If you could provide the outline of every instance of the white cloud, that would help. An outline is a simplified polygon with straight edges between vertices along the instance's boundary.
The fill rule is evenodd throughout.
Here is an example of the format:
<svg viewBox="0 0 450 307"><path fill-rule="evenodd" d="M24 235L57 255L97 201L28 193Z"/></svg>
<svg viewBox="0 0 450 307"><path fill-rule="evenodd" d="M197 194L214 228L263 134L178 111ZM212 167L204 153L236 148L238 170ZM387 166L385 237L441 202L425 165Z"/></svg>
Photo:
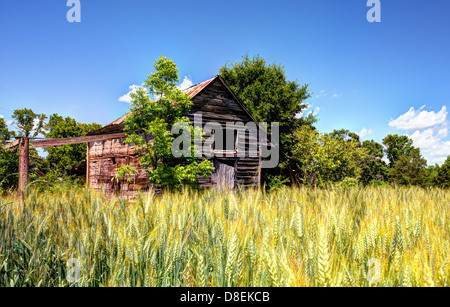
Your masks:
<svg viewBox="0 0 450 307"><path fill-rule="evenodd" d="M329 96L327 91L323 89L324 90L320 90L320 92L313 97L317 99L320 98L326 97L328 96L334 99L334 98L338 98L341 96L337 93L335 93Z"/></svg>
<svg viewBox="0 0 450 307"><path fill-rule="evenodd" d="M417 112L413 107L406 113L402 115L396 119L390 121L389 126L401 130L420 130L442 124L446 122L448 112L447 111L446 106L443 106L441 110L438 113L431 111L430 112L423 110L425 106L422 106Z"/></svg>
<svg viewBox="0 0 450 307"><path fill-rule="evenodd" d="M444 162L447 156L450 155L450 141L443 140L448 136L448 127L436 127L434 128L430 128L423 131L416 130L413 134L409 136L413 141L415 147L419 147L421 150L428 158L432 162Z"/></svg>
<svg viewBox="0 0 450 307"><path fill-rule="evenodd" d="M315 98L319 98L327 96L327 92L325 90L322 90L319 92L320 93L316 95Z"/></svg>
<svg viewBox="0 0 450 307"><path fill-rule="evenodd" d="M413 142L413 146L420 148L421 152L428 161L428 164L443 163L450 154L450 141L447 139L449 122L447 118L448 113L445 105L439 112L427 111L423 110L425 106L422 106L418 111L413 108L395 120L393 120L388 124L397 130L414 131L413 133L406 134Z"/></svg>
<svg viewBox="0 0 450 307"><path fill-rule="evenodd" d="M317 116L321 109L320 107L313 105L315 104L306 103L306 107L303 111L296 114L295 118L302 118L303 116L307 116L311 114L312 113Z"/></svg>
<svg viewBox="0 0 450 307"><path fill-rule="evenodd" d="M4 120L4 116L0 114L0 118L3 118Z"/></svg>
<svg viewBox="0 0 450 307"><path fill-rule="evenodd" d="M134 84L129 87L130 91L126 94L120 97L118 100L122 102L131 103L132 101L131 93L136 93L139 88L143 88L144 87L140 86Z"/></svg>
<svg viewBox="0 0 450 307"><path fill-rule="evenodd" d="M307 116L311 114L318 115L321 109L320 107L316 106L315 107L312 103L311 106L310 104L306 110L305 110L304 114L308 115Z"/></svg>
<svg viewBox="0 0 450 307"><path fill-rule="evenodd" d="M193 86L193 82L191 78L187 76L185 76L181 84L178 86L180 90L184 90L189 88Z"/></svg>
<svg viewBox="0 0 450 307"><path fill-rule="evenodd" d="M34 126L31 132L32 136L35 133L38 127L39 121L39 119L35 119L34 122ZM36 137L44 137L43 132L48 132L48 130L46 129L42 129L41 127L41 133Z"/></svg>
<svg viewBox="0 0 450 307"><path fill-rule="evenodd" d="M441 157L437 157L434 162L438 164L443 164L447 159L447 157L443 156Z"/></svg>
<svg viewBox="0 0 450 307"><path fill-rule="evenodd" d="M372 135L373 133L373 129L368 129L364 127L361 131L362 132L356 133L361 137L359 138L363 138L368 135Z"/></svg>

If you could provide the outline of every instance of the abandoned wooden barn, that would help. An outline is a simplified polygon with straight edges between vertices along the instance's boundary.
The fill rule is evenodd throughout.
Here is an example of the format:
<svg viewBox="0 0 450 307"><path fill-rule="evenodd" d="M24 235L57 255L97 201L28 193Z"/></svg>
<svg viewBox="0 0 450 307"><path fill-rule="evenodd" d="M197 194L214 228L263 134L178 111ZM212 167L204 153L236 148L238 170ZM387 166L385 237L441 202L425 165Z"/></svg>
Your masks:
<svg viewBox="0 0 450 307"><path fill-rule="evenodd" d="M93 189L110 193L116 193L122 196L131 197L135 196L138 190L144 191L148 190L149 184L146 170L140 166L136 150L132 144L124 144L125 137L88 143L87 164L87 177L88 185ZM225 152L214 141L206 145L210 146L212 155L208 157L202 156L212 161L214 165L214 172L207 178L198 178L198 187L203 188L217 187L229 189L234 189L238 187L254 187L260 184L261 169L260 144L259 135L252 134L247 130L242 130L246 133L224 133L226 142L226 137L233 137L234 150ZM193 123L195 115L202 115L202 127L207 122L218 122L225 128L226 123L241 123L246 124L250 122L258 124L245 106L239 100L226 83L219 75L211 79L191 87L183 91L192 99L193 107L187 116ZM88 135L97 135L117 133L123 132L126 115L125 115L101 129L89 133ZM137 166L138 174L129 182L125 179L116 179L116 168L124 165ZM252 144L258 150L250 155L247 151L243 156L241 150L249 151ZM206 135L206 139L214 139L214 129L210 136Z"/></svg>

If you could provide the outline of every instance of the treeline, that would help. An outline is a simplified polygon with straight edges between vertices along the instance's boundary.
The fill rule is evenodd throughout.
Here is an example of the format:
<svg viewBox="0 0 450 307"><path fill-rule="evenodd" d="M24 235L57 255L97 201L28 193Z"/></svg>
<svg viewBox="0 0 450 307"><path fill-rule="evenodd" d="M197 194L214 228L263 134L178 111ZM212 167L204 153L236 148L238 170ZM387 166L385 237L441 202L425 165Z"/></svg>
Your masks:
<svg viewBox="0 0 450 307"><path fill-rule="evenodd" d="M8 126L3 118L0 118L0 142L3 143L22 137L29 137L33 138L41 135L47 138L64 138L85 136L89 131L101 128L102 126L96 123L90 124L81 123L70 117L63 117L57 114L53 114L49 116L42 114L38 114L27 108L14 111L12 117L16 129L14 131ZM82 166L78 169L76 167L86 159L86 144L76 144L45 148L45 154L40 154L35 148L30 148L30 182L50 184L58 182L69 183L83 183L85 170ZM4 191L10 191L16 189L18 182L18 173L19 153L15 150L8 150L0 146L0 189Z"/></svg>
<svg viewBox="0 0 450 307"><path fill-rule="evenodd" d="M331 133L320 133L311 126L304 126L294 132L292 137L293 143L291 151L292 155L287 158L296 182L309 185L325 185L329 183L336 183L346 185L377 185L388 184L426 186L434 186L446 188L450 186L450 156L443 165L427 166L427 160L421 156L419 148L415 148L411 139L406 136L389 135L384 138L381 144L371 140L361 141L358 135L347 130L336 130Z"/></svg>

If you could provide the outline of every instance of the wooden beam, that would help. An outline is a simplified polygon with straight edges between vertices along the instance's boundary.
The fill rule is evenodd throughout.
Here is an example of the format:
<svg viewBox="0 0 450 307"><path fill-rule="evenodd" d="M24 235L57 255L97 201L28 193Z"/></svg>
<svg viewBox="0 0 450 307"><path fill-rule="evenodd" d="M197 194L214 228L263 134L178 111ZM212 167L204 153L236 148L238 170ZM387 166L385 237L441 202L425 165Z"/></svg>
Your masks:
<svg viewBox="0 0 450 307"><path fill-rule="evenodd" d="M125 132L121 133L110 134L100 135L96 135L80 137L69 138L47 139L42 139L30 140L30 144L35 148L57 146L66 145L70 145L84 143L107 140L117 138L121 138L126 137L126 133ZM13 142L6 143L3 147L6 149L12 149L15 147L19 146L20 139Z"/></svg>
<svg viewBox="0 0 450 307"><path fill-rule="evenodd" d="M19 140L19 189L20 197L25 196L26 196L26 189L28 184L29 170L29 139L27 138L23 138Z"/></svg>
<svg viewBox="0 0 450 307"><path fill-rule="evenodd" d="M115 133L117 134L98 135L79 137L69 138L51 139L31 140L30 143L34 148L38 148L56 146L69 145L99 141L109 140L110 139L121 138L126 137L126 133Z"/></svg>
<svg viewBox="0 0 450 307"><path fill-rule="evenodd" d="M16 140L12 142L9 142L4 145L3 144L3 148L11 150L13 148L19 146L19 143L20 139Z"/></svg>

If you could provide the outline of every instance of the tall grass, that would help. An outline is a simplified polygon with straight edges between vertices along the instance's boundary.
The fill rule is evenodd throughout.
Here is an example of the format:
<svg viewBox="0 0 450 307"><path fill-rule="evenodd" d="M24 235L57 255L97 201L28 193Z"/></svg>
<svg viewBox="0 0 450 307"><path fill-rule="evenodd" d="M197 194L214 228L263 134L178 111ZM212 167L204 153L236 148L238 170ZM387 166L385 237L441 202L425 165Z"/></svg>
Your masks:
<svg viewBox="0 0 450 307"><path fill-rule="evenodd" d="M133 202L106 198L86 190L63 190L58 193L44 193L32 192L23 204L11 197L0 198L0 286L73 286L67 280L67 260L74 258L82 265L79 286L448 286L450 279L450 233L449 216L450 192L438 189L402 188L332 188L325 190L302 188L292 188L269 194L253 191L236 194L221 194L216 192L167 194L160 197L146 195ZM380 269L380 280L367 278L369 272L375 272L377 268L367 266L374 258Z"/></svg>

